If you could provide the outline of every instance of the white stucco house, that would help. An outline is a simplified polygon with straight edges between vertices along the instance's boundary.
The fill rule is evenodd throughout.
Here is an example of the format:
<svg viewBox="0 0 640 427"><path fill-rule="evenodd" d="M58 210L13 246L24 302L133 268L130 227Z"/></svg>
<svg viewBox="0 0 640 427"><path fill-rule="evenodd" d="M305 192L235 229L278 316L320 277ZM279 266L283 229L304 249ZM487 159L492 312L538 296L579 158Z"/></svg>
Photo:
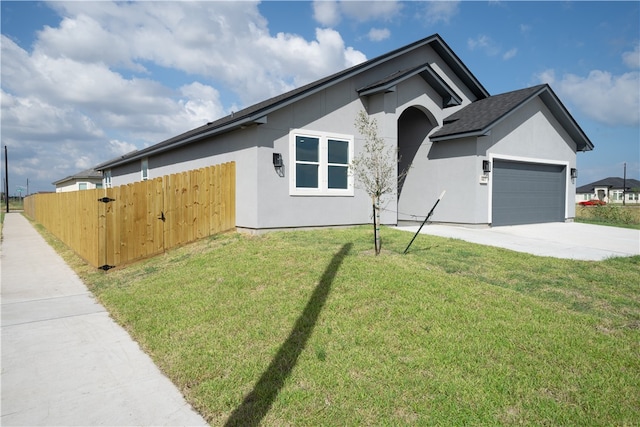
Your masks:
<svg viewBox="0 0 640 427"><path fill-rule="evenodd" d="M604 201L608 203L617 203L622 204L624 199L625 204L640 204L640 181L633 179L626 179L618 177L609 177L576 188L576 195L575 202L578 203L591 200L597 200Z"/></svg>
<svg viewBox="0 0 640 427"><path fill-rule="evenodd" d="M63 178L52 183L55 187L57 192L63 192L83 190L99 188L103 187L103 177L102 172L94 169L87 169L76 174Z"/></svg>
<svg viewBox="0 0 640 427"><path fill-rule="evenodd" d="M382 222L391 224L422 219L444 189L446 194L432 217L432 221L480 226L488 226L570 220L574 217L576 153L593 149L592 143L550 87L541 85L492 96L488 92L440 36L436 34L164 141L97 166L104 173L106 185L119 185L229 161L236 161L236 220L238 229L253 231L284 228L364 224L370 222L371 202L367 195L355 186L349 168L350 161L360 153L363 141L353 124L358 112L364 110L377 122L380 136L399 152L398 172L410 167L402 187L385 201Z"/></svg>

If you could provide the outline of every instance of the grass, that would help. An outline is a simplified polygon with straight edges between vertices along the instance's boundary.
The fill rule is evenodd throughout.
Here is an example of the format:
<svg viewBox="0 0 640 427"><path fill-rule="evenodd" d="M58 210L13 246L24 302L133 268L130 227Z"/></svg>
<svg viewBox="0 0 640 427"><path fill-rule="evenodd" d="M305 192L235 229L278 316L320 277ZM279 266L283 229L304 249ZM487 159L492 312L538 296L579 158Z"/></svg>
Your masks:
<svg viewBox="0 0 640 427"><path fill-rule="evenodd" d="M540 257L433 236L420 235L407 255L401 255L412 235L392 229L383 229L383 254L374 257L369 227L351 229L271 233L261 236L226 234L196 242L158 257L106 273L92 270L55 240L51 241L110 312L182 391L188 400L212 425L514 425L636 425L640 423L640 257L610 259L598 263Z"/></svg>
<svg viewBox="0 0 640 427"><path fill-rule="evenodd" d="M23 198L10 198L9 205L9 209L14 211L23 209ZM0 238L2 235L2 229L4 222L4 218L6 211L6 202L3 196L0 201Z"/></svg>
<svg viewBox="0 0 640 427"><path fill-rule="evenodd" d="M640 229L640 205L629 205L625 206L613 204L602 206L584 206L576 205L576 216L575 220L579 222L611 226L634 229Z"/></svg>
<svg viewBox="0 0 640 427"><path fill-rule="evenodd" d="M24 209L23 208L23 198L11 197L9 201L9 207L11 211L20 210ZM0 208L2 212L6 212L6 202L3 198L0 202Z"/></svg>

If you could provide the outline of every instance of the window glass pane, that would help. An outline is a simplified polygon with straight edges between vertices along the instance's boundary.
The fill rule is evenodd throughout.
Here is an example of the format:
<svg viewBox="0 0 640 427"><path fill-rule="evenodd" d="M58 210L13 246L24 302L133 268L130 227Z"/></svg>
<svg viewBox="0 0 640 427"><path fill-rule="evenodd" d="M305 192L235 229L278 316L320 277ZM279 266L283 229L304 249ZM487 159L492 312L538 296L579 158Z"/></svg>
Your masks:
<svg viewBox="0 0 640 427"><path fill-rule="evenodd" d="M335 140L329 139L328 142L328 162L331 163L348 164L349 160L348 149L349 145L348 141Z"/></svg>
<svg viewBox="0 0 640 427"><path fill-rule="evenodd" d="M296 136L296 160L301 161L318 162L319 157L318 153L319 147L319 139L317 138L302 136Z"/></svg>
<svg viewBox="0 0 640 427"><path fill-rule="evenodd" d="M87 183L79 183L79 190L86 190L87 188Z"/></svg>
<svg viewBox="0 0 640 427"><path fill-rule="evenodd" d="M296 187L301 188L318 188L318 165L308 164L296 164Z"/></svg>
<svg viewBox="0 0 640 427"><path fill-rule="evenodd" d="M348 189L348 167L344 166L328 166L328 188L335 189Z"/></svg>

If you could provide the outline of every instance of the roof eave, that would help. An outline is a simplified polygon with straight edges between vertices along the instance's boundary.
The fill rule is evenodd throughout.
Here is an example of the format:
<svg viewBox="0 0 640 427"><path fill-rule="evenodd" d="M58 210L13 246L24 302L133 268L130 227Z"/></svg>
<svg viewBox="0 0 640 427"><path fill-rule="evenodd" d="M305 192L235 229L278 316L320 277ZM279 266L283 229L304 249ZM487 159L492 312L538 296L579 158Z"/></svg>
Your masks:
<svg viewBox="0 0 640 427"><path fill-rule="evenodd" d="M183 139L179 139L173 143L154 148L154 146L136 152L132 155L97 165L96 170L104 170L131 162L152 155L161 153L205 138L234 130L257 120L258 125L262 119L270 113L281 108L294 103L303 98L323 90L330 85L346 80L353 76L399 56L409 51L429 44L443 59L454 72L470 89L479 99L490 96L487 91L438 34L428 37L353 67L347 72L336 73L335 78L330 78L322 83L289 97L253 112L251 116L240 118L236 121L229 122Z"/></svg>
<svg viewBox="0 0 640 427"><path fill-rule="evenodd" d="M101 171L122 165L137 160L177 148L209 137L239 129L249 125L258 124L263 124L267 122L266 113L256 115L248 116L226 124L183 139L180 139L171 144L161 146L154 149L154 146L134 152L132 155L98 165L95 169Z"/></svg>
<svg viewBox="0 0 640 427"><path fill-rule="evenodd" d="M476 130L465 132L439 136L429 138L434 142L439 142L452 140L465 138L472 137L476 137L487 136L491 131L487 129L483 129L481 130Z"/></svg>
<svg viewBox="0 0 640 427"><path fill-rule="evenodd" d="M71 178L69 177L68 177L52 182L51 184L55 186L56 185L61 184L66 182L71 181Z"/></svg>

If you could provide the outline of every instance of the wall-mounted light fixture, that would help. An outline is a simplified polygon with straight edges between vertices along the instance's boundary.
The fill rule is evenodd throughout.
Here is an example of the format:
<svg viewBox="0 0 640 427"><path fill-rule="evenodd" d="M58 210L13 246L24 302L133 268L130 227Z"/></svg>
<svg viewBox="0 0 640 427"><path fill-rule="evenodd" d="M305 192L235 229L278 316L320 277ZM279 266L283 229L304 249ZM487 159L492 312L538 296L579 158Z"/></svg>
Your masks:
<svg viewBox="0 0 640 427"><path fill-rule="evenodd" d="M273 163L274 167L279 168L283 166L283 162L282 155L281 153L273 153Z"/></svg>
<svg viewBox="0 0 640 427"><path fill-rule="evenodd" d="M273 153L273 162L274 168L279 177L284 177L284 167L282 155L281 153Z"/></svg>
<svg viewBox="0 0 640 427"><path fill-rule="evenodd" d="M570 176L573 180L577 179L578 173L576 168L571 168L570 172Z"/></svg>
<svg viewBox="0 0 640 427"><path fill-rule="evenodd" d="M482 168L484 173L488 173L491 172L491 162L488 160L483 160L482 164Z"/></svg>

